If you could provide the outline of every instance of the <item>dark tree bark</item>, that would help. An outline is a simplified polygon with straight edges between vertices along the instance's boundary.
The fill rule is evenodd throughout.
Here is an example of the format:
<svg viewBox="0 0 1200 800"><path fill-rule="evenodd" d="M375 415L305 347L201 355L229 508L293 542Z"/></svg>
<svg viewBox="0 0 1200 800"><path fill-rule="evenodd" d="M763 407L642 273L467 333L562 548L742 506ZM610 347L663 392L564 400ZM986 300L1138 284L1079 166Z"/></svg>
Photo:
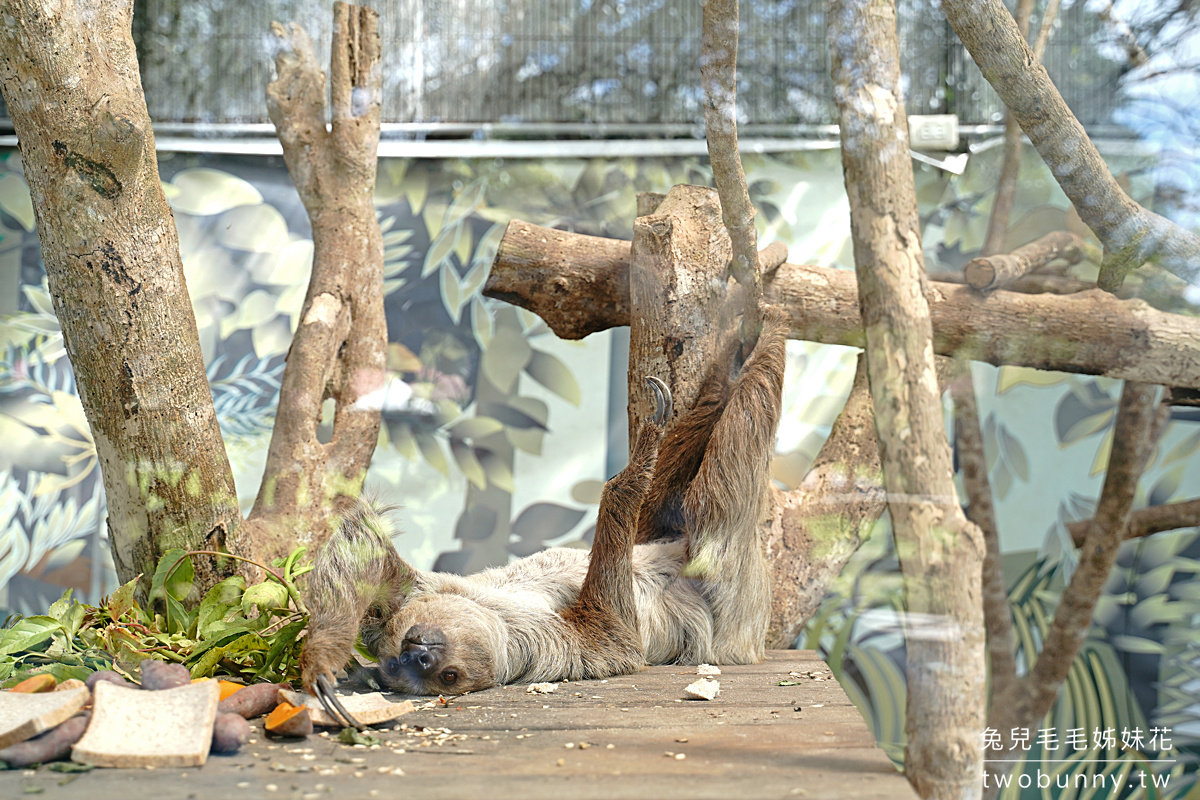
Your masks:
<svg viewBox="0 0 1200 800"><path fill-rule="evenodd" d="M957 501L935 367L930 307L924 291L924 269L905 111L901 91L895 6L888 0L835 0L830 10L829 41L861 308L866 338L866 358L889 509L906 592L907 707L905 773L922 797L960 800L981 795L983 766L980 735L985 721L985 661L980 579L983 545L978 528L966 520ZM944 633L929 635L930 624Z"/></svg>
<svg viewBox="0 0 1200 800"><path fill-rule="evenodd" d="M152 574L160 555L171 548L221 549L239 528L241 516L206 377L195 320L185 283L174 220L160 184L153 136L142 90L131 32L132 1L71 0L53 4L18 0L6 4L0 31L0 85L19 140L23 166L31 191L49 284L96 447L106 491L111 547L120 580ZM216 580L218 567L208 561L196 564L200 584Z"/></svg>

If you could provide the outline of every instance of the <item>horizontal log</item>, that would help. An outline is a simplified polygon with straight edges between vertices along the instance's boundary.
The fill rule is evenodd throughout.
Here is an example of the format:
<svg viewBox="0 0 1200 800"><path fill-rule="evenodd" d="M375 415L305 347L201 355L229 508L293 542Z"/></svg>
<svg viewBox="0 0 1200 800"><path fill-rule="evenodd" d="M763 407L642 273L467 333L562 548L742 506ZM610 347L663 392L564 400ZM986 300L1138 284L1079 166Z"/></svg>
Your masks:
<svg viewBox="0 0 1200 800"><path fill-rule="evenodd" d="M933 282L927 284L937 354L992 363L1096 375L1200 389L1200 320L1157 310L1140 300L1121 300L1097 289L1069 295L1033 295L997 290L984 298L967 286ZM534 311L562 338L575 338L629 322L629 243L546 229L513 220L501 243L484 293ZM784 263L766 287L766 300L791 311L793 337L823 343L862 347L864 340L854 272Z"/></svg>
<svg viewBox="0 0 1200 800"><path fill-rule="evenodd" d="M1056 259L1062 259L1074 265L1083 259L1082 240L1074 234L1066 231L1054 231L1007 254L999 254L974 258L966 264L963 271L966 283L976 289L986 291L1005 287L1018 279L1043 267Z"/></svg>

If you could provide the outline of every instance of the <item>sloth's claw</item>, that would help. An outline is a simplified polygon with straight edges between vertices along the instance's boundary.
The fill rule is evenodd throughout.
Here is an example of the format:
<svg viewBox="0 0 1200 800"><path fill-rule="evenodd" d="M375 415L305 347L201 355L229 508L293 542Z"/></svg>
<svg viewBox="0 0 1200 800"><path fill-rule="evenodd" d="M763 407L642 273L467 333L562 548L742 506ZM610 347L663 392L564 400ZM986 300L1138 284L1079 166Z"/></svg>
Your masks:
<svg viewBox="0 0 1200 800"><path fill-rule="evenodd" d="M645 380L655 394L656 409L652 419L655 424L662 425L670 418L673 410L673 401L669 387L657 377L647 376Z"/></svg>
<svg viewBox="0 0 1200 800"><path fill-rule="evenodd" d="M346 710L334 692L332 683L327 675L319 675L314 684L314 693L328 714L343 727L352 727L360 731L364 730L365 726L360 723L350 714Z"/></svg>

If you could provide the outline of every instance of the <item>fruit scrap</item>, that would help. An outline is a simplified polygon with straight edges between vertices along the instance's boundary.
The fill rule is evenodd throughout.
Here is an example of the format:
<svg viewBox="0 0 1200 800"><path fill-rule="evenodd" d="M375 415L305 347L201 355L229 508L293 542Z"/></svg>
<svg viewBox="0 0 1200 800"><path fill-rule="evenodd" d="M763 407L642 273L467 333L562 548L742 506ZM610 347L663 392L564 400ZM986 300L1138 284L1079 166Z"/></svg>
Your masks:
<svg viewBox="0 0 1200 800"><path fill-rule="evenodd" d="M152 690L159 690L170 689L188 685L192 682L189 670L181 664L150 659L142 660L140 667L143 689Z"/></svg>
<svg viewBox="0 0 1200 800"><path fill-rule="evenodd" d="M219 713L216 717L213 730L212 752L226 754L236 753L241 746L247 742L251 734L251 727L248 721L236 713Z"/></svg>
<svg viewBox="0 0 1200 800"><path fill-rule="evenodd" d="M38 736L0 750L0 760L12 767L21 767L63 759L70 755L72 745L80 739L86 730L90 717L90 712L84 712L71 718Z"/></svg>
<svg viewBox="0 0 1200 800"><path fill-rule="evenodd" d="M12 687L9 691L21 693L35 693L52 692L57 685L57 681L55 677L48 673L39 673L24 680Z"/></svg>
<svg viewBox="0 0 1200 800"><path fill-rule="evenodd" d="M223 701L241 689L245 688L243 684L236 683L231 681L221 680L217 682L220 688L220 700Z"/></svg>
<svg viewBox="0 0 1200 800"><path fill-rule="evenodd" d="M303 706L295 706L286 702L281 702L266 719L265 727L268 732L275 735L301 737L307 736L313 732L313 724L307 708Z"/></svg>
<svg viewBox="0 0 1200 800"><path fill-rule="evenodd" d="M221 701L219 707L219 712L236 713L246 719L254 718L270 712L279 702L279 684L263 683L243 687Z"/></svg>

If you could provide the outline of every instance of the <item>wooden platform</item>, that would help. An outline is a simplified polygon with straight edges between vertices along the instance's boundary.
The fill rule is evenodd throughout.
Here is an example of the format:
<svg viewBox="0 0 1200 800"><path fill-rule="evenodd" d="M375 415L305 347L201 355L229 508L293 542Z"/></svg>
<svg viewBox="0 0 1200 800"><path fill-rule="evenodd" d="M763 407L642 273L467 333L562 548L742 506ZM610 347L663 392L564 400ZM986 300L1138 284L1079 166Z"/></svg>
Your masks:
<svg viewBox="0 0 1200 800"><path fill-rule="evenodd" d="M350 748L317 735L306 740L271 741L261 734L236 757L211 757L204 767L191 769L101 770L70 777L41 768L36 774L0 773L0 783L45 790L41 797L122 800L135 796L158 798L364 798L428 797L485 799L638 798L816 798L902 800L917 796L875 744L862 718L820 660L808 651L776 651L761 665L722 668L720 697L712 701L678 701L685 686L697 678L693 667L656 667L629 677L559 684L553 694L530 694L524 686L504 687L448 700L448 705L424 709L400 719L408 728L376 733L385 743L376 749Z"/></svg>

